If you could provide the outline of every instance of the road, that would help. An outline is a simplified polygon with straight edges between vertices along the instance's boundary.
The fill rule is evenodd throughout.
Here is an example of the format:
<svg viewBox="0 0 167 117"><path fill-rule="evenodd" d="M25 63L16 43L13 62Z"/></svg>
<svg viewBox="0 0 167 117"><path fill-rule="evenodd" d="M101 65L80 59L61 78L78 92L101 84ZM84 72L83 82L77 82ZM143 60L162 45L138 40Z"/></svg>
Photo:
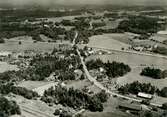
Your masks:
<svg viewBox="0 0 167 117"><path fill-rule="evenodd" d="M79 51L77 47L77 50L76 50L79 57L80 57L81 63L83 67L83 69L89 81L93 83L94 85L102 90L103 90L107 93L113 96L115 96L129 100L138 102L142 102L142 100L141 99L137 99L130 97L119 94L111 91L105 87L99 82L94 78L91 76L86 66L82 56L81 55L80 51ZM161 107L162 105L157 104L153 103L150 104L156 106ZM77 33L79 32L76 32L76 37L78 34ZM77 37L73 38L76 39L76 38Z"/></svg>
<svg viewBox="0 0 167 117"><path fill-rule="evenodd" d="M167 56L158 54L154 54L141 52L134 51L120 50L112 49L108 49L104 47L105 48L101 47L98 47L92 46L90 47L96 49L107 50L117 52L127 53L140 55L147 56L155 57L167 59Z"/></svg>

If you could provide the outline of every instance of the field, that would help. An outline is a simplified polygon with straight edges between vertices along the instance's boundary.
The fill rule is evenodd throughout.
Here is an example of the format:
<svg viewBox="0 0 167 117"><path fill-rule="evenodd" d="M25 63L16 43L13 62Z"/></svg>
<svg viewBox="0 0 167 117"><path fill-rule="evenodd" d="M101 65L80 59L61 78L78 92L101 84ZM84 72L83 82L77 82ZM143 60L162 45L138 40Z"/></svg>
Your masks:
<svg viewBox="0 0 167 117"><path fill-rule="evenodd" d="M32 90L36 88L44 86L49 84L53 82L39 81L22 81L24 82L20 82L18 85L18 86L28 88L26 89Z"/></svg>
<svg viewBox="0 0 167 117"><path fill-rule="evenodd" d="M2 73L6 71L18 70L17 65L11 65L5 62L0 62L0 73Z"/></svg>
<svg viewBox="0 0 167 117"><path fill-rule="evenodd" d="M22 37L18 37L5 40L5 43L4 44L0 44L0 50L3 51L16 51L18 52L28 50L40 51L41 53L41 51L45 52L53 50L54 47L58 47L58 43L52 43L44 42L40 42L34 43L34 42L31 37L25 36L20 36ZM21 41L21 43L19 46L19 41ZM62 42L65 43L70 43L68 42Z"/></svg>
<svg viewBox="0 0 167 117"><path fill-rule="evenodd" d="M68 16L60 17L46 18L39 18L42 19L47 19L47 22L61 22L63 20L72 20L76 17L81 17L83 15L80 15L76 16Z"/></svg>
<svg viewBox="0 0 167 117"><path fill-rule="evenodd" d="M117 52L112 53L114 54L108 55L98 55L90 56L87 60L100 58L102 61L107 62L108 60L112 62L113 61L124 62L124 63L129 65L132 69L132 71L126 75L122 77L116 79L118 84L119 85L123 85L127 83L132 83L130 82L138 81L148 83L150 83L160 88L166 87L167 82L167 78L165 79L161 79L157 80L147 77L141 76L139 75L143 67L150 66L154 66L154 68L167 69L167 59L163 58L149 56L133 54L129 53Z"/></svg>
<svg viewBox="0 0 167 117"><path fill-rule="evenodd" d="M90 37L90 42L88 43L88 47L92 47L103 48L108 49L121 50L122 48L127 49L128 49L130 45L122 42L120 41L116 41L118 40L113 39L113 34L106 34L102 35L99 35Z"/></svg>
<svg viewBox="0 0 167 117"><path fill-rule="evenodd" d="M133 117L132 115L127 114L120 112L94 112L96 113L89 112L85 112L83 116L84 117L130 117L128 116Z"/></svg>
<svg viewBox="0 0 167 117"><path fill-rule="evenodd" d="M167 40L167 35L157 34L156 34L152 37L155 41L156 40L160 42L164 42L162 41Z"/></svg>

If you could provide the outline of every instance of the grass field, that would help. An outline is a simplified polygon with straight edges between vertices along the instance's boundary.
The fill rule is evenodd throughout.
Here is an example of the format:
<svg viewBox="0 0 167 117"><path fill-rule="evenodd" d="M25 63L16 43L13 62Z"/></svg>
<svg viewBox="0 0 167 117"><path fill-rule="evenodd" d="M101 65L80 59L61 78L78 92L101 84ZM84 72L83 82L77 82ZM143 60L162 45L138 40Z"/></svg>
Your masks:
<svg viewBox="0 0 167 117"><path fill-rule="evenodd" d="M26 89L32 90L36 88L44 86L49 84L53 82L38 81L22 81L24 82L20 82L18 85L18 86L28 88Z"/></svg>
<svg viewBox="0 0 167 117"><path fill-rule="evenodd" d="M167 82L167 78L165 79L160 79L156 80L148 77L141 76L139 75L143 67L150 66L154 66L154 68L167 69L167 59L163 58L154 57L142 55L127 53L118 52L110 55L103 55L99 56L99 55L90 56L87 60L100 58L102 61L107 62L108 60L112 62L113 61L124 62L124 63L129 65L132 69L132 71L126 75L122 77L118 78L117 77L117 81L118 85L123 85L127 83L130 83L135 81L139 81L145 83L150 83L160 88L166 87ZM141 66L144 65L146 66Z"/></svg>
<svg viewBox="0 0 167 117"><path fill-rule="evenodd" d="M0 73L2 73L6 71L18 70L17 65L11 65L5 62L0 62Z"/></svg>
<svg viewBox="0 0 167 117"><path fill-rule="evenodd" d="M84 117L135 117L133 116L119 111L115 112L85 112L83 116Z"/></svg>
<svg viewBox="0 0 167 117"><path fill-rule="evenodd" d="M28 50L40 51L44 51L45 52L53 50L54 47L58 47L58 44L60 43L56 43L40 42L34 43L34 42L31 37L25 36L21 36L23 37L18 37L5 40L6 42L4 44L0 44L0 50L3 51L20 51L18 52ZM19 45L19 41L21 41L21 45ZM65 43L70 43L68 42L62 42Z"/></svg>
<svg viewBox="0 0 167 117"><path fill-rule="evenodd" d="M90 37L90 42L88 44L89 47L93 47L104 48L108 49L121 50L123 48L128 49L130 45L122 42L120 41L116 41L118 40L113 39L113 34L105 34L103 35L99 35Z"/></svg>

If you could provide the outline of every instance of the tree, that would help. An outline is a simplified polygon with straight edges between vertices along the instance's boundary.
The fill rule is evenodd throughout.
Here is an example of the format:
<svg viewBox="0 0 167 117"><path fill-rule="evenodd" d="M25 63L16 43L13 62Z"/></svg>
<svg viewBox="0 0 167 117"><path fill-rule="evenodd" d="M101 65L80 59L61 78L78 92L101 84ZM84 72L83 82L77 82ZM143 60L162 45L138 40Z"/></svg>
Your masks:
<svg viewBox="0 0 167 117"><path fill-rule="evenodd" d="M163 103L165 104L162 104L162 108L166 110L167 110L167 103Z"/></svg>
<svg viewBox="0 0 167 117"><path fill-rule="evenodd" d="M108 100L108 94L104 91L106 90L102 90L101 92L96 94L97 98L101 100L100 101L104 103L105 102Z"/></svg>
<svg viewBox="0 0 167 117"><path fill-rule="evenodd" d="M60 110L58 109L56 109L54 113L55 116L60 115Z"/></svg>
<svg viewBox="0 0 167 117"><path fill-rule="evenodd" d="M67 112L68 111L63 111L60 115L60 117L72 117L72 114Z"/></svg>
<svg viewBox="0 0 167 117"><path fill-rule="evenodd" d="M160 95L163 97L167 97L167 87L165 87L160 91Z"/></svg>
<svg viewBox="0 0 167 117"><path fill-rule="evenodd" d="M103 110L103 106L101 102L97 97L93 97L89 104L88 109L93 112L99 111L100 112L104 111Z"/></svg>
<svg viewBox="0 0 167 117"><path fill-rule="evenodd" d="M1 38L0 41L0 43L5 43L5 40Z"/></svg>
<svg viewBox="0 0 167 117"><path fill-rule="evenodd" d="M147 67L145 68L144 68L140 74L146 76L151 77L157 79L165 78L167 73L166 71L162 71L159 69L158 69Z"/></svg>
<svg viewBox="0 0 167 117"><path fill-rule="evenodd" d="M23 44L21 43L23 42L19 41L19 45Z"/></svg>
<svg viewBox="0 0 167 117"><path fill-rule="evenodd" d="M17 114L21 114L20 108L19 107L16 103L15 101L9 101L4 97L0 97L0 116L5 117L6 117Z"/></svg>

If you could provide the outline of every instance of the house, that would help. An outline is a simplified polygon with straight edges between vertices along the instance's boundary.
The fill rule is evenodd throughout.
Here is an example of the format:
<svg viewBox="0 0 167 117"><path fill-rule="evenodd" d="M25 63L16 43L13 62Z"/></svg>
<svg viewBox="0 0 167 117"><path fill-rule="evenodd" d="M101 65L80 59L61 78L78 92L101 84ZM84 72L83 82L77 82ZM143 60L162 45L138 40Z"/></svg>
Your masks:
<svg viewBox="0 0 167 117"><path fill-rule="evenodd" d="M139 92L137 96L143 98L148 99L152 99L153 97L153 95L140 92Z"/></svg>
<svg viewBox="0 0 167 117"><path fill-rule="evenodd" d="M134 50L137 51L143 51L144 47L139 47L141 46L137 47L133 47Z"/></svg>

